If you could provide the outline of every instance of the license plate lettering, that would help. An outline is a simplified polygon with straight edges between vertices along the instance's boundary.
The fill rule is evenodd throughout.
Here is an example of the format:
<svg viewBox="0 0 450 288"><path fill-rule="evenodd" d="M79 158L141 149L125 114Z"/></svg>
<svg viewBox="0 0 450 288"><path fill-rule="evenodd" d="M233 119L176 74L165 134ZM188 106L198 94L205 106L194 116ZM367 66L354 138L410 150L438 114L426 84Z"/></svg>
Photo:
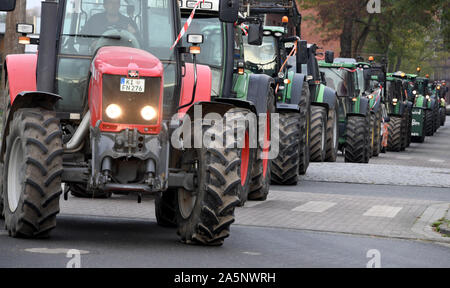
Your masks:
<svg viewBox="0 0 450 288"><path fill-rule="evenodd" d="M140 93L144 93L145 91L145 79L137 79L121 78L120 89L121 92L127 92Z"/></svg>

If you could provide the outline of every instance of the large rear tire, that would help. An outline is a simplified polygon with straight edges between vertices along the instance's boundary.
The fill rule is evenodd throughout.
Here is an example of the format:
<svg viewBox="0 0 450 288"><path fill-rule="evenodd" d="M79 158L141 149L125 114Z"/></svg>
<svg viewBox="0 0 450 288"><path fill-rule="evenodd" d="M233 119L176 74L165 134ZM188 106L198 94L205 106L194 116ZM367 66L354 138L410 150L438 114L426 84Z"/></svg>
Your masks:
<svg viewBox="0 0 450 288"><path fill-rule="evenodd" d="M279 153L277 157L272 160L271 175L272 183L282 185L296 185L298 180L298 175L300 155L301 129L301 117L299 113L293 112L282 112L278 114L280 118L279 137Z"/></svg>
<svg viewBox="0 0 450 288"><path fill-rule="evenodd" d="M197 244L217 246L223 244L224 239L228 237L230 233L230 225L235 221L234 214L235 208L240 204L239 193L239 186L241 186L239 149L227 149L224 145L224 141L228 127L223 131L219 131L213 127L210 128L204 127L203 130L216 136L210 145L203 145L206 147L188 149L184 150L181 157L181 168L187 172L191 172L196 174L197 183L195 191L187 191L183 189L179 189L177 195L178 202L177 209L177 233L180 237L181 241L187 244Z"/></svg>
<svg viewBox="0 0 450 288"><path fill-rule="evenodd" d="M11 237L41 238L49 236L50 231L56 227L56 216L59 212L59 198L62 193L61 182L61 176L63 172L62 159L62 133L59 126L59 121L55 112L37 108L25 108L15 112L6 140L6 149L3 178L3 187L5 219L5 225Z"/></svg>
<svg viewBox="0 0 450 288"><path fill-rule="evenodd" d="M327 130L327 137L326 154L325 161L328 162L336 162L338 150L339 141L338 128L338 116L336 108L332 110L331 109L328 113Z"/></svg>
<svg viewBox="0 0 450 288"><path fill-rule="evenodd" d="M392 116L389 123L388 130L388 151L392 151L397 152L401 151L403 138L402 135L402 118L394 116Z"/></svg>
<svg viewBox="0 0 450 288"><path fill-rule="evenodd" d="M366 117L356 116L349 116L347 122L346 133L345 156L345 162L356 163L366 163L367 159L367 145L368 123Z"/></svg>
<svg viewBox="0 0 450 288"><path fill-rule="evenodd" d="M401 127L401 147L400 151L405 151L405 150L407 146L407 135L408 131L407 122L407 117L406 113L402 116Z"/></svg>
<svg viewBox="0 0 450 288"><path fill-rule="evenodd" d="M265 201L267 198L269 192L269 188L271 180L271 160L264 156L269 148L265 149L261 148L261 143L271 140L270 129L270 115L276 112L275 107L275 100L274 91L271 87L269 90L269 95L267 95L267 107L268 115L266 123L259 123L260 127L259 131L265 131L265 133L259 133L259 143L252 171L251 177L250 190L248 194L248 200L261 201Z"/></svg>
<svg viewBox="0 0 450 288"><path fill-rule="evenodd" d="M310 157L311 162L324 162L326 155L327 130L327 113L325 108L320 106L311 106L312 113L311 120L311 140L310 149L311 159Z"/></svg>

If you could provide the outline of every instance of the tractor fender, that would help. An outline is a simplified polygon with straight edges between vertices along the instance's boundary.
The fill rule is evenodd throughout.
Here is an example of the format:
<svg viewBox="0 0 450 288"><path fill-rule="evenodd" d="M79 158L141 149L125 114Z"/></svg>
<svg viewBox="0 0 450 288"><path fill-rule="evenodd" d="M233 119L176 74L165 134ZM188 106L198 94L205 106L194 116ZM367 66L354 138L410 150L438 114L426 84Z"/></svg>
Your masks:
<svg viewBox="0 0 450 288"><path fill-rule="evenodd" d="M279 112L283 111L290 112L299 112L300 110L300 106L296 104L292 104L277 102L276 105L276 110Z"/></svg>
<svg viewBox="0 0 450 288"><path fill-rule="evenodd" d="M197 64L197 81L195 97L193 104L197 102L206 101L211 101L211 87L212 83L211 81L212 77L211 70L209 66ZM191 63L185 63L185 74L182 80L181 95L179 105L180 106L187 104L191 101L192 97L193 90L194 84L194 65ZM185 114L190 108L192 105L179 109L181 115Z"/></svg>
<svg viewBox="0 0 450 288"><path fill-rule="evenodd" d="M215 98L214 101L217 102L223 103L230 104L236 107L248 109L249 110L256 114L257 112L256 107L253 102L248 101L235 98Z"/></svg>
<svg viewBox="0 0 450 288"><path fill-rule="evenodd" d="M304 82L306 78L306 74L294 73L292 78L291 81L292 84L290 92L291 93L290 98L290 103L287 104L292 104L298 106L299 103L301 103L301 97L303 97L302 93Z"/></svg>
<svg viewBox="0 0 450 288"><path fill-rule="evenodd" d="M322 84L321 83L319 91L319 94L317 98L317 102L313 102L314 105L317 105L325 107L327 111L331 110L334 110L335 108L338 104L338 99L335 90L326 86Z"/></svg>
<svg viewBox="0 0 450 288"><path fill-rule="evenodd" d="M363 116L366 116L369 112L369 99L364 97L360 97L359 109L359 113L355 113L355 114L359 114Z"/></svg>
<svg viewBox="0 0 450 288"><path fill-rule="evenodd" d="M212 113L216 113L222 116L228 111L236 106L230 103L226 103L221 101L199 101L201 102L196 102L188 108L188 109L185 114L189 116L192 121L196 117L201 117L201 119L204 119L207 114ZM200 112L201 110L201 114L196 114Z"/></svg>
<svg viewBox="0 0 450 288"><path fill-rule="evenodd" d="M247 95L247 100L251 102L255 106L257 114L266 113L267 107L267 97L270 87L274 88L274 82L273 78L267 75L263 74L251 74L249 78L248 90Z"/></svg>
<svg viewBox="0 0 450 288"><path fill-rule="evenodd" d="M50 93L37 91L32 91L30 92L22 92L17 95L11 105L9 102L6 112L5 110L2 132L1 136L2 135L0 155L0 162L3 162L3 157L5 152L6 136L9 131L9 124L13 119L14 113L18 110L22 108L28 108L41 107L48 110L53 110L54 106L62 97L58 95Z"/></svg>
<svg viewBox="0 0 450 288"><path fill-rule="evenodd" d="M8 83L9 85L10 102L13 103L18 94L24 91L36 91L37 89L36 78L37 54L13 54L7 56L4 67L5 79L4 83Z"/></svg>

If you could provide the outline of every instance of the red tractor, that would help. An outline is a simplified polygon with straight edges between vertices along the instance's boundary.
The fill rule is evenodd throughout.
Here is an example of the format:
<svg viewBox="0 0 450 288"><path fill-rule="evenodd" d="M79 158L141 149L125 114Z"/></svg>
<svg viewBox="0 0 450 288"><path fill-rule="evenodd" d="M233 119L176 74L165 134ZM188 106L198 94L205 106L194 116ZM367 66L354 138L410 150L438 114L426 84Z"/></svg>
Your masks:
<svg viewBox="0 0 450 288"><path fill-rule="evenodd" d="M242 153L247 153L247 147L241 148L220 145L223 130L215 131L215 124L191 124L195 133L200 132L217 135L209 145L198 148L190 135L184 134L175 140L182 144L179 150L170 145L177 130L186 124L181 116L192 115L201 108L203 115L214 112L226 117L233 105L211 101L211 71L209 67L195 64L195 54L200 53L198 44L203 41L202 35L189 35L190 50L177 45L170 49L181 29L178 1L166 0L105 0L101 1L79 0L46 1L42 3L41 29L40 38L33 41L39 45L38 54L20 55L7 55L4 67L6 99L3 125L0 160L3 164L2 213L5 218L5 226L11 236L31 238L48 236L50 231L55 228L61 194L67 199L68 191L78 196L105 197L114 192L137 193L139 199L142 194L155 194L157 223L176 224L178 234L183 242L219 246L228 235L230 226L234 221L234 211L239 202L242 174L249 170L248 161L240 161ZM232 24L237 20L239 0L220 1L220 20ZM16 0L1 0L0 11L13 11ZM27 33L32 33L29 25L18 25L18 32L23 34L22 41L27 41ZM184 63L185 53L194 54L194 63Z"/></svg>

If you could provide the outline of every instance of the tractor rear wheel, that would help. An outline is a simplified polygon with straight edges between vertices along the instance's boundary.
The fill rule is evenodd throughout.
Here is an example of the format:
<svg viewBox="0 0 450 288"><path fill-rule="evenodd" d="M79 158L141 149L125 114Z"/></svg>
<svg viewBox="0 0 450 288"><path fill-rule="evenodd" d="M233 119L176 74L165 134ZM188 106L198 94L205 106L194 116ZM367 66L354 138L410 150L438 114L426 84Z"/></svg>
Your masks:
<svg viewBox="0 0 450 288"><path fill-rule="evenodd" d="M402 133L402 118L398 117L392 116L389 123L388 130L388 151L392 151L397 152L401 151L402 141L403 140Z"/></svg>
<svg viewBox="0 0 450 288"><path fill-rule="evenodd" d="M224 140L228 129L233 129L228 127L222 131L215 127L208 128L203 126L204 134L209 133L215 136L211 143L201 148L192 148L184 150L180 159L182 169L187 172L196 174L196 186L195 191L187 191L183 188L178 189L176 210L177 214L177 233L185 244L197 244L217 246L223 244L224 239L228 237L230 232L230 225L235 221L234 214L235 208L240 204L239 193L239 186L241 186L239 149L227 149L224 145Z"/></svg>
<svg viewBox="0 0 450 288"><path fill-rule="evenodd" d="M433 112L430 110L426 109L425 112L424 123L425 121L425 136L433 136L434 133L433 128Z"/></svg>
<svg viewBox="0 0 450 288"><path fill-rule="evenodd" d="M59 126L59 122L55 112L37 108L25 108L15 112L6 140L6 149L3 178L3 187L5 219L5 225L9 235L15 237L40 238L47 237L52 229L56 228L56 216L59 212L59 198L62 193L61 182L61 176L63 172L62 159L63 150L62 145L62 133Z"/></svg>
<svg viewBox="0 0 450 288"><path fill-rule="evenodd" d="M299 171L298 171L300 175L305 175L309 166L310 160L310 147L311 117L311 113L310 92L309 87L307 82L305 81L302 88L302 97L299 104L300 108L301 124L301 135L299 163Z"/></svg>
<svg viewBox="0 0 450 288"><path fill-rule="evenodd" d="M272 161L271 177L272 183L282 185L296 185L298 180L299 160L301 136L301 117L299 113L293 112L283 112L279 114L280 119L279 136L279 155L274 159Z"/></svg>
<svg viewBox="0 0 450 288"><path fill-rule="evenodd" d="M376 114L376 119L374 125L374 138L373 151L373 155L374 157L378 157L381 151L381 116L382 118L380 109Z"/></svg>
<svg viewBox="0 0 450 288"><path fill-rule="evenodd" d="M271 126L270 128L271 114L276 113L275 106L275 97L273 88L270 88L267 97L267 115L265 123L259 123L259 131L266 131L263 133L259 133L259 143L253 167L249 193L248 194L248 200L261 201L265 201L268 197L271 174L271 160L267 158L270 147L261 147L261 143L270 143L271 139Z"/></svg>
<svg viewBox="0 0 450 288"><path fill-rule="evenodd" d="M338 132L338 119L337 108L333 109L328 112L327 133L327 137L326 154L325 161L328 162L336 162L338 150L338 144L339 139Z"/></svg>
<svg viewBox="0 0 450 288"><path fill-rule="evenodd" d="M367 153L367 145L368 123L366 117L356 116L349 116L347 122L346 133L345 156L345 162L358 163L366 163Z"/></svg>
<svg viewBox="0 0 450 288"><path fill-rule="evenodd" d="M327 128L327 113L325 108L320 106L311 106L312 113L311 120L311 139L310 150L311 158L310 158L312 162L323 162L326 156Z"/></svg>
<svg viewBox="0 0 450 288"><path fill-rule="evenodd" d="M408 131L407 122L407 118L406 113L402 116L401 121L401 147L400 151L405 151L405 150L407 146L407 135Z"/></svg>

